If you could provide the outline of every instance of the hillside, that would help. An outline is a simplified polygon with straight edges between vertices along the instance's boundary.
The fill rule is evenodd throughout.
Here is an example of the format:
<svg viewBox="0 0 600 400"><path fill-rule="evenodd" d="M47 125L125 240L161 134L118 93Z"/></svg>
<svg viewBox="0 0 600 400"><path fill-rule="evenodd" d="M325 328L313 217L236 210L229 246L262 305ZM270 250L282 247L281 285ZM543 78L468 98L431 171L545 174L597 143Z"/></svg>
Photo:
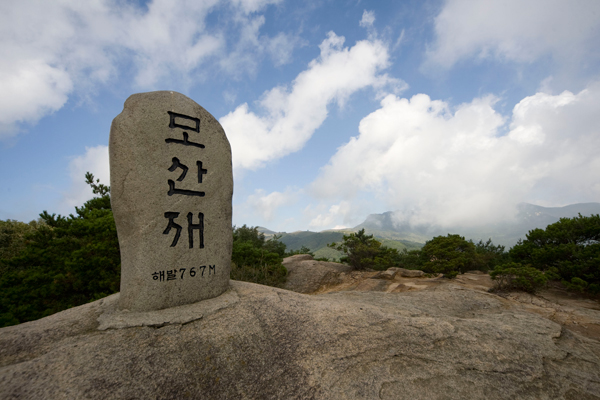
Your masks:
<svg viewBox="0 0 600 400"><path fill-rule="evenodd" d="M331 230L319 232L304 231L300 231L289 233L281 232L276 234L282 238L278 239L285 244L288 251L300 250L303 246L309 248L314 254L316 258L327 258L333 260L337 260L341 257L342 253L328 247L328 244L342 241L344 234L348 234L357 230L351 229L345 230ZM382 235L375 234L374 236L385 246L399 250L420 248L423 244L404 240L394 240L393 235L383 236L387 233L383 232ZM274 232L262 227L258 229L268 237L272 236ZM271 235L267 232L273 232Z"/></svg>
<svg viewBox="0 0 600 400"><path fill-rule="evenodd" d="M558 222L560 218L571 218L576 216L580 213L585 216L600 214L600 203L581 203L560 207L545 207L521 202L518 206L518 213L515 221L487 225L483 227L477 227L455 226L443 228L433 225L427 225L413 226L407 223L399 223L394 220L394 212L390 211L379 214L370 214L364 222L352 228L337 230L328 230L320 232L304 231L298 231L290 233L274 231L260 226L259 230L268 238L276 235L281 236L280 241L286 244L288 250L298 250L304 246L310 249L317 258L324 257L334 260L340 259L341 253L327 247L327 244L341 241L344 234L355 232L364 228L368 234L372 234L385 246L401 250L406 249L410 250L422 247L425 242L436 236L452 233L459 234L476 242L480 240L487 241L490 237L493 242L511 248L520 238L524 239L529 231L536 228L545 229L547 225Z"/></svg>

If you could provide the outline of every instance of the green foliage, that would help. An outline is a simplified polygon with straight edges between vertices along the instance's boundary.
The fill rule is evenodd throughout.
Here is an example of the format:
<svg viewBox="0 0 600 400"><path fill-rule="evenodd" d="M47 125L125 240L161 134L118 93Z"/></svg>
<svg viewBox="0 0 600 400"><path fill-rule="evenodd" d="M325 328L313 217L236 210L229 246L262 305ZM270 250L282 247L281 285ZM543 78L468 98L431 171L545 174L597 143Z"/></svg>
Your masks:
<svg viewBox="0 0 600 400"><path fill-rule="evenodd" d="M94 194L99 194L101 198L102 197L110 194L110 187L100 183L99 179L96 179L96 182L94 182L94 175L89 172L87 172L85 176L86 179L86 183L90 185Z"/></svg>
<svg viewBox="0 0 600 400"><path fill-rule="evenodd" d="M295 251L304 247L315 251L319 249L327 247L328 243L341 241L343 237L343 233L334 231L319 232L299 231L300 232L288 233L284 233L281 238L280 241L286 244L287 249L290 251Z"/></svg>
<svg viewBox="0 0 600 400"><path fill-rule="evenodd" d="M285 253L285 257L287 257L300 254L308 254L314 257L314 253L307 247L303 245L300 249L294 250L289 251Z"/></svg>
<svg viewBox="0 0 600 400"><path fill-rule="evenodd" d="M553 268L557 271L558 276L568 288L580 291L587 291L593 293L600 293L600 214L585 217L580 215L574 218L562 218L557 222L548 226L545 230L539 229L531 230L527 235L527 239L519 242L509 252L510 258L514 261L529 265L542 271L547 271Z"/></svg>
<svg viewBox="0 0 600 400"><path fill-rule="evenodd" d="M41 220L36 221L32 221L28 223L12 220L0 221L0 276L1 276L6 266L4 261L15 257L25 249L27 241L26 237L36 231L39 225L43 223Z"/></svg>
<svg viewBox="0 0 600 400"><path fill-rule="evenodd" d="M399 253L398 261L399 267L407 269L420 270L423 266L423 262L421 258L421 250L417 249L409 250L405 249Z"/></svg>
<svg viewBox="0 0 600 400"><path fill-rule="evenodd" d="M345 262L357 270L371 269L382 270L395 266L398 261L398 251L384 246L371 235L366 235L364 228L356 233L351 233L348 235L343 235L343 239L341 243L332 243L327 246L345 254L339 261Z"/></svg>
<svg viewBox="0 0 600 400"><path fill-rule="evenodd" d="M101 195L88 201L81 207L76 207L76 214L68 217L51 215L45 211L40 215L41 221L25 235L25 244L17 254L3 260L4 268L0 278L0 325L4 326L34 320L62 310L104 297L118 291L120 283L120 255L115 225L110 204L109 189L103 185L96 185ZM85 178L93 182L93 175L89 174Z"/></svg>
<svg viewBox="0 0 600 400"><path fill-rule="evenodd" d="M286 245L278 241L279 237L275 236L271 240L266 240L263 233L258 232L258 227L248 227L244 225L238 228L234 227L233 234L232 266L230 277L231 279L257 283L265 285L281 287L285 282L287 274L287 270L282 264L283 256L285 255Z"/></svg>
<svg viewBox="0 0 600 400"><path fill-rule="evenodd" d="M434 273L441 273L448 278L454 278L458 273L462 273L475 268L477 258L476 247L472 242L465 240L462 236L455 234L449 234L446 236L438 236L427 242L420 251L420 258L425 272Z"/></svg>
<svg viewBox="0 0 600 400"><path fill-rule="evenodd" d="M495 246L490 238L485 244L482 240L475 244L475 251L477 256L474 261L474 269L482 271L487 271L492 269L498 265L509 261L509 257L507 252L505 252L505 247L501 245Z"/></svg>
<svg viewBox="0 0 600 400"><path fill-rule="evenodd" d="M521 290L531 293L535 293L541 288L545 286L548 280L549 276L543 272L529 265L523 265L519 263L510 262L508 263L496 266L490 275L493 280L495 280L495 284L491 291L498 291Z"/></svg>
<svg viewBox="0 0 600 400"><path fill-rule="evenodd" d="M340 259L343 255L344 254L334 249L327 246L324 247L313 252L314 254L314 258L317 259L326 259L329 261L340 262Z"/></svg>
<svg viewBox="0 0 600 400"><path fill-rule="evenodd" d="M588 283L582 279L581 279L577 277L573 277L570 282L568 281L563 280L562 282L564 286L570 290L576 291L583 292L587 289L588 285Z"/></svg>

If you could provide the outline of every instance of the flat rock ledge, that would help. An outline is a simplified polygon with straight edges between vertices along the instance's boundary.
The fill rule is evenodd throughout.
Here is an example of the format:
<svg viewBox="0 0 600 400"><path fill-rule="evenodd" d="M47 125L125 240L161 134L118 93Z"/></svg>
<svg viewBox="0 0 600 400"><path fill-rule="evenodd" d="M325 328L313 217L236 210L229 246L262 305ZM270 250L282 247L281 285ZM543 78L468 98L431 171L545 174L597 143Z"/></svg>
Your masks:
<svg viewBox="0 0 600 400"><path fill-rule="evenodd" d="M283 264L288 271L287 279L284 288L290 290L300 293L312 293L324 286L340 284L343 280L340 275L352 271L352 267L342 263L317 261L309 254L298 254L284 259Z"/></svg>
<svg viewBox="0 0 600 400"><path fill-rule="evenodd" d="M99 325L98 330L114 329L118 329L141 326L155 327L158 328L169 325L183 325L201 319L206 314L211 314L219 310L239 301L237 294L232 288L219 297L198 302L192 304L169 308L161 310L142 312L131 312L117 309L119 294L115 294L103 299L104 311L98 318Z"/></svg>
<svg viewBox="0 0 600 400"><path fill-rule="evenodd" d="M463 287L451 282L422 290L397 293L349 291L317 295L308 295L249 283L232 281L230 290L217 298L187 306L148 313L127 314L114 311L118 294L32 322L0 329L0 399L418 399L600 399L600 342L581 336L538 314L523 309L520 304L492 294Z"/></svg>

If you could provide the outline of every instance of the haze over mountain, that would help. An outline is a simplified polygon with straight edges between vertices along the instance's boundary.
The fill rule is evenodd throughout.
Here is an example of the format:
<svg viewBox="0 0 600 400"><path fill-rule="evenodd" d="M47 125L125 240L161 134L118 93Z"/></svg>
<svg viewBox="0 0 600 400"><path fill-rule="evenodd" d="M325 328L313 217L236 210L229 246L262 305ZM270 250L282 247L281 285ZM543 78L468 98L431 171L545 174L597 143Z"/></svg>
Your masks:
<svg viewBox="0 0 600 400"><path fill-rule="evenodd" d="M403 215L391 211L380 214L370 214L365 221L354 228L356 230L364 228L368 232L380 237L409 240L423 243L433 237L450 233L459 234L475 241L491 239L496 244L500 244L511 248L520 238L525 239L527 233L531 230L537 228L545 229L548 225L557 222L561 218L571 218L576 216L580 213L584 216L595 214L600 214L600 203L582 203L569 205L562 207L545 207L521 202L517 207L518 211L514 219L490 224L465 226L457 225L444 227L433 224L425 224L415 225L407 222Z"/></svg>
<svg viewBox="0 0 600 400"><path fill-rule="evenodd" d="M469 225L441 226L433 224L416 224L410 223L410 217L406 219L406 213L401 213L390 211L379 214L371 214L360 224L352 228L333 230L328 230L320 232L300 231L290 233L273 231L262 227L258 229L268 237L274 234L281 235L280 240L285 243L289 250L297 250L304 246L309 248L318 257L338 258L339 254L335 250L327 248L327 243L338 242L342 239L344 233L355 232L364 228L368 234L372 234L386 245L400 250L417 248L435 236L450 234L458 234L476 242L480 240L487 241L490 237L494 244L504 245L507 249L513 246L520 239L525 239L528 232L536 228L544 229L550 224L558 222L560 218L570 218L575 217L579 214L586 216L594 214L600 214L600 203L583 203L573 204L562 207L545 207L521 202L517 207L517 213L515 217L498 223L486 223L479 225Z"/></svg>

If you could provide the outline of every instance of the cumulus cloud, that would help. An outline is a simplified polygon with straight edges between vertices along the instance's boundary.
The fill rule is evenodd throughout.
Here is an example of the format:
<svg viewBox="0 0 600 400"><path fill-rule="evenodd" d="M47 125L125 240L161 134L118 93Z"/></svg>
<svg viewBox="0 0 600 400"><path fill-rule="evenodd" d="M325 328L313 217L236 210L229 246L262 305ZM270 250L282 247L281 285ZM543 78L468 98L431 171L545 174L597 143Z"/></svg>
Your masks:
<svg viewBox="0 0 600 400"><path fill-rule="evenodd" d="M357 207L348 201L342 201L337 204L333 204L329 208L318 213L310 207L304 210L304 214L310 217L309 227L312 229L320 230L334 227L334 229L340 229L346 227L348 222L352 221L356 224L352 217L356 212ZM346 224L341 225L337 224L341 221Z"/></svg>
<svg viewBox="0 0 600 400"><path fill-rule="evenodd" d="M3 2L0 6L0 35L3 39L0 43L0 138L16 132L21 122L34 123L42 117L62 108L72 94L91 89L95 85L109 82L116 77L121 66L126 64L138 89L152 89L166 80L186 85L202 76L200 67L212 58L228 58L230 53L235 53L237 58L246 59L249 52L255 55L271 54L277 65L287 62L295 43L293 38L282 34L273 38L258 35L258 30L265 20L255 13L280 0L232 0L223 3L217 0L185 1L153 0L143 6L109 0L86 2L72 0L56 1L25 0L14 2ZM206 28L207 15L218 10L225 10L219 27ZM243 46L229 45L238 30ZM243 64L239 64L236 73L245 70ZM250 30L255 40L246 40ZM287 51L276 53L284 47Z"/></svg>
<svg viewBox="0 0 600 400"><path fill-rule="evenodd" d="M570 2L559 0L493 0L478 2L466 0L448 0L434 21L435 39L427 53L427 63L438 65L448 68L460 60L467 57L492 58L528 63L546 55L552 56L560 63L579 63L584 56L589 57L591 52L598 54L596 42L600 39L600 2L589 0Z"/></svg>
<svg viewBox="0 0 600 400"><path fill-rule="evenodd" d="M60 109L66 103L68 95L72 89L72 80L65 70L51 66L39 60L25 60L12 65L5 65L0 61L0 69L3 73L3 78L0 78L0 137L14 133L17 129L15 122L26 122L34 123L42 116Z"/></svg>
<svg viewBox="0 0 600 400"><path fill-rule="evenodd" d="M94 175L95 179L99 179L101 184L110 185L110 177L108 147L100 145L95 147L86 147L85 154L76 157L71 160L69 164L69 174L71 181L70 187L67 192L63 195L64 199L62 203L68 206L71 211L76 206L80 206L86 201L92 198L94 195L90 186L85 183L85 176L86 172L90 172Z"/></svg>
<svg viewBox="0 0 600 400"><path fill-rule="evenodd" d="M273 37L260 34L260 30L266 21L263 15L256 16L247 16L235 18L241 30L238 41L231 52L222 58L219 63L222 69L226 71L233 77L238 78L247 73L253 73L258 69L260 58L256 56L263 53L269 55L275 66L280 66L290 62L293 50L300 41L298 37L281 32Z"/></svg>
<svg viewBox="0 0 600 400"><path fill-rule="evenodd" d="M244 13L248 14L256 12L262 9L266 6L270 4L276 4L281 3L282 0L230 0L233 5L240 8Z"/></svg>
<svg viewBox="0 0 600 400"><path fill-rule="evenodd" d="M375 16L374 11L370 11L364 10L361 20L359 24L362 27L369 27L373 26L375 20Z"/></svg>
<svg viewBox="0 0 600 400"><path fill-rule="evenodd" d="M381 108L364 118L359 125L359 135L340 148L312 185L312 191L316 196L333 201L351 200L361 193L370 192L390 208L398 211L398 219L415 225L424 224L474 226L502 221L514 216L516 203L523 201L551 206L590 201L600 201L600 122L600 82L576 94L566 91L558 95L539 93L525 98L515 106L509 119L494 111L495 97L487 96L453 108L446 102L430 99L427 95L419 94L408 99L390 95L382 100Z"/></svg>
<svg viewBox="0 0 600 400"><path fill-rule="evenodd" d="M360 41L350 48L343 46L345 38L330 32L320 46L320 56L309 63L308 68L297 76L290 87L278 86L266 92L258 103L260 114L252 112L246 102L220 119L232 146L234 168L255 169L262 167L266 162L274 160L301 149L327 117L329 104L336 103L342 106L349 96L357 91L368 87L381 88L390 84L402 86L403 82L391 79L380 71L389 65L389 56L386 45L376 40L366 40Z"/></svg>
<svg viewBox="0 0 600 400"><path fill-rule="evenodd" d="M272 222L279 208L286 205L292 204L295 200L297 193L290 189L288 189L284 192L275 191L268 194L262 189L257 189L254 194L248 196L247 203L253 211L262 217L265 222Z"/></svg>

